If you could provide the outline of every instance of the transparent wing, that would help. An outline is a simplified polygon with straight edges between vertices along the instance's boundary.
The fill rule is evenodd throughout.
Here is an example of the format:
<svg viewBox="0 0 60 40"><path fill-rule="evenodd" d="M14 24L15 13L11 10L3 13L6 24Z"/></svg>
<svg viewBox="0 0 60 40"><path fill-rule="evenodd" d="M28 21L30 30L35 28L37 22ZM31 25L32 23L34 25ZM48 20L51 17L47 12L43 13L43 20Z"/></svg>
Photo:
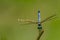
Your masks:
<svg viewBox="0 0 60 40"><path fill-rule="evenodd" d="M27 19L19 19L18 17L18 22L21 24L28 24L32 23L35 24L37 22L35 20Z"/></svg>
<svg viewBox="0 0 60 40"><path fill-rule="evenodd" d="M19 19L18 17L18 22L21 24L38 24L38 22L34 20L26 19ZM56 14L55 14L53 15L52 15L48 17L39 23L43 23L44 22L55 18Z"/></svg>

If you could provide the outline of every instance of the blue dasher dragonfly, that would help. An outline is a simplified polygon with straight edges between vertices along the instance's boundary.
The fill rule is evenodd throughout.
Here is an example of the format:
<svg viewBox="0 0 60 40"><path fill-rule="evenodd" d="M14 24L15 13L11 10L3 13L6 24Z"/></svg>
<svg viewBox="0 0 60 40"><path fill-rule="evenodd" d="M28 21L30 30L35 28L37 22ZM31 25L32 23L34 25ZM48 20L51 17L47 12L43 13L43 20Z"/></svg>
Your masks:
<svg viewBox="0 0 60 40"><path fill-rule="evenodd" d="M55 18L56 14L54 14L48 17L42 21L41 20L40 10L38 10L38 21L33 20L29 19L22 19L18 18L18 22L21 24L38 24L38 29L42 29L41 24L44 23L44 22L52 19Z"/></svg>
<svg viewBox="0 0 60 40"><path fill-rule="evenodd" d="M44 30L42 29L42 25L41 25L44 22L52 19L52 18L55 18L56 14L54 14L46 18L46 19L43 20L43 21L41 21L41 15L40 15L40 10L38 10L38 21L35 21L35 20L30 20L30 19L20 19L18 18L18 22L20 22L21 23L24 22L26 24L27 23L27 24L38 24L38 27L37 27L39 31L39 36L38 36L37 40L39 40L42 34L44 33ZM26 22L26 23L25 22Z"/></svg>

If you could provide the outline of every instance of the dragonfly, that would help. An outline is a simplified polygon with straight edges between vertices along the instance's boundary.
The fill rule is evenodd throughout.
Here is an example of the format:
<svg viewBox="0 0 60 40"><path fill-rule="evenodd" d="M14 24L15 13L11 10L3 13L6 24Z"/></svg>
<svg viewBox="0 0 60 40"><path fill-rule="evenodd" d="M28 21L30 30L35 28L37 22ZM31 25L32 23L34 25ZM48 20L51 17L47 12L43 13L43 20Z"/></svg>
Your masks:
<svg viewBox="0 0 60 40"><path fill-rule="evenodd" d="M41 14L39 9L38 11L38 15L37 15L38 17L38 21L28 19L24 20L26 19L19 19L18 17L18 22L25 22L29 24L37 24L38 25L37 29L39 30L39 37L38 35L37 40L39 40L44 32L44 31L41 24L47 21L53 19L51 18L55 18L56 14L54 14L48 17L42 21L41 20Z"/></svg>

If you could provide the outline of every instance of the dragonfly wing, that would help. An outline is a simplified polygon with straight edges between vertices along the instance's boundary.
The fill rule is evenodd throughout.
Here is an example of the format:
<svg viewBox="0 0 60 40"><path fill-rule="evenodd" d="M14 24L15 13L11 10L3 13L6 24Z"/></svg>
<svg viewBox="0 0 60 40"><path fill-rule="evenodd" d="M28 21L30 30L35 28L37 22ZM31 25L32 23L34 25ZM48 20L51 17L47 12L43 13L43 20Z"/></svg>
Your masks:
<svg viewBox="0 0 60 40"><path fill-rule="evenodd" d="M21 24L38 24L38 22L34 20L28 19L18 19L18 22ZM46 21L54 19L56 15L55 14L53 15L48 17L39 23L42 23Z"/></svg>
<svg viewBox="0 0 60 40"><path fill-rule="evenodd" d="M34 20L28 19L19 19L18 17L18 22L21 24L35 24L38 23Z"/></svg>
<svg viewBox="0 0 60 40"><path fill-rule="evenodd" d="M42 21L40 22L42 23L46 21L51 20L55 18L56 18L56 14L55 14L53 15L52 15L48 17Z"/></svg>

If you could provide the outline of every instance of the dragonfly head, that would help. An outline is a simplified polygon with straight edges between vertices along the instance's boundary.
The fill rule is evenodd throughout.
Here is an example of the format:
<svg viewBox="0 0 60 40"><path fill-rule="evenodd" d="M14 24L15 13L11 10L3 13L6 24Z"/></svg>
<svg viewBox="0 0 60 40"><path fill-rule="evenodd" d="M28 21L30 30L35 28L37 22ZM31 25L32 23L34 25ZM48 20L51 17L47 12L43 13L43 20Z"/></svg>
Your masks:
<svg viewBox="0 0 60 40"><path fill-rule="evenodd" d="M38 29L42 29L42 28L41 24L38 24Z"/></svg>

